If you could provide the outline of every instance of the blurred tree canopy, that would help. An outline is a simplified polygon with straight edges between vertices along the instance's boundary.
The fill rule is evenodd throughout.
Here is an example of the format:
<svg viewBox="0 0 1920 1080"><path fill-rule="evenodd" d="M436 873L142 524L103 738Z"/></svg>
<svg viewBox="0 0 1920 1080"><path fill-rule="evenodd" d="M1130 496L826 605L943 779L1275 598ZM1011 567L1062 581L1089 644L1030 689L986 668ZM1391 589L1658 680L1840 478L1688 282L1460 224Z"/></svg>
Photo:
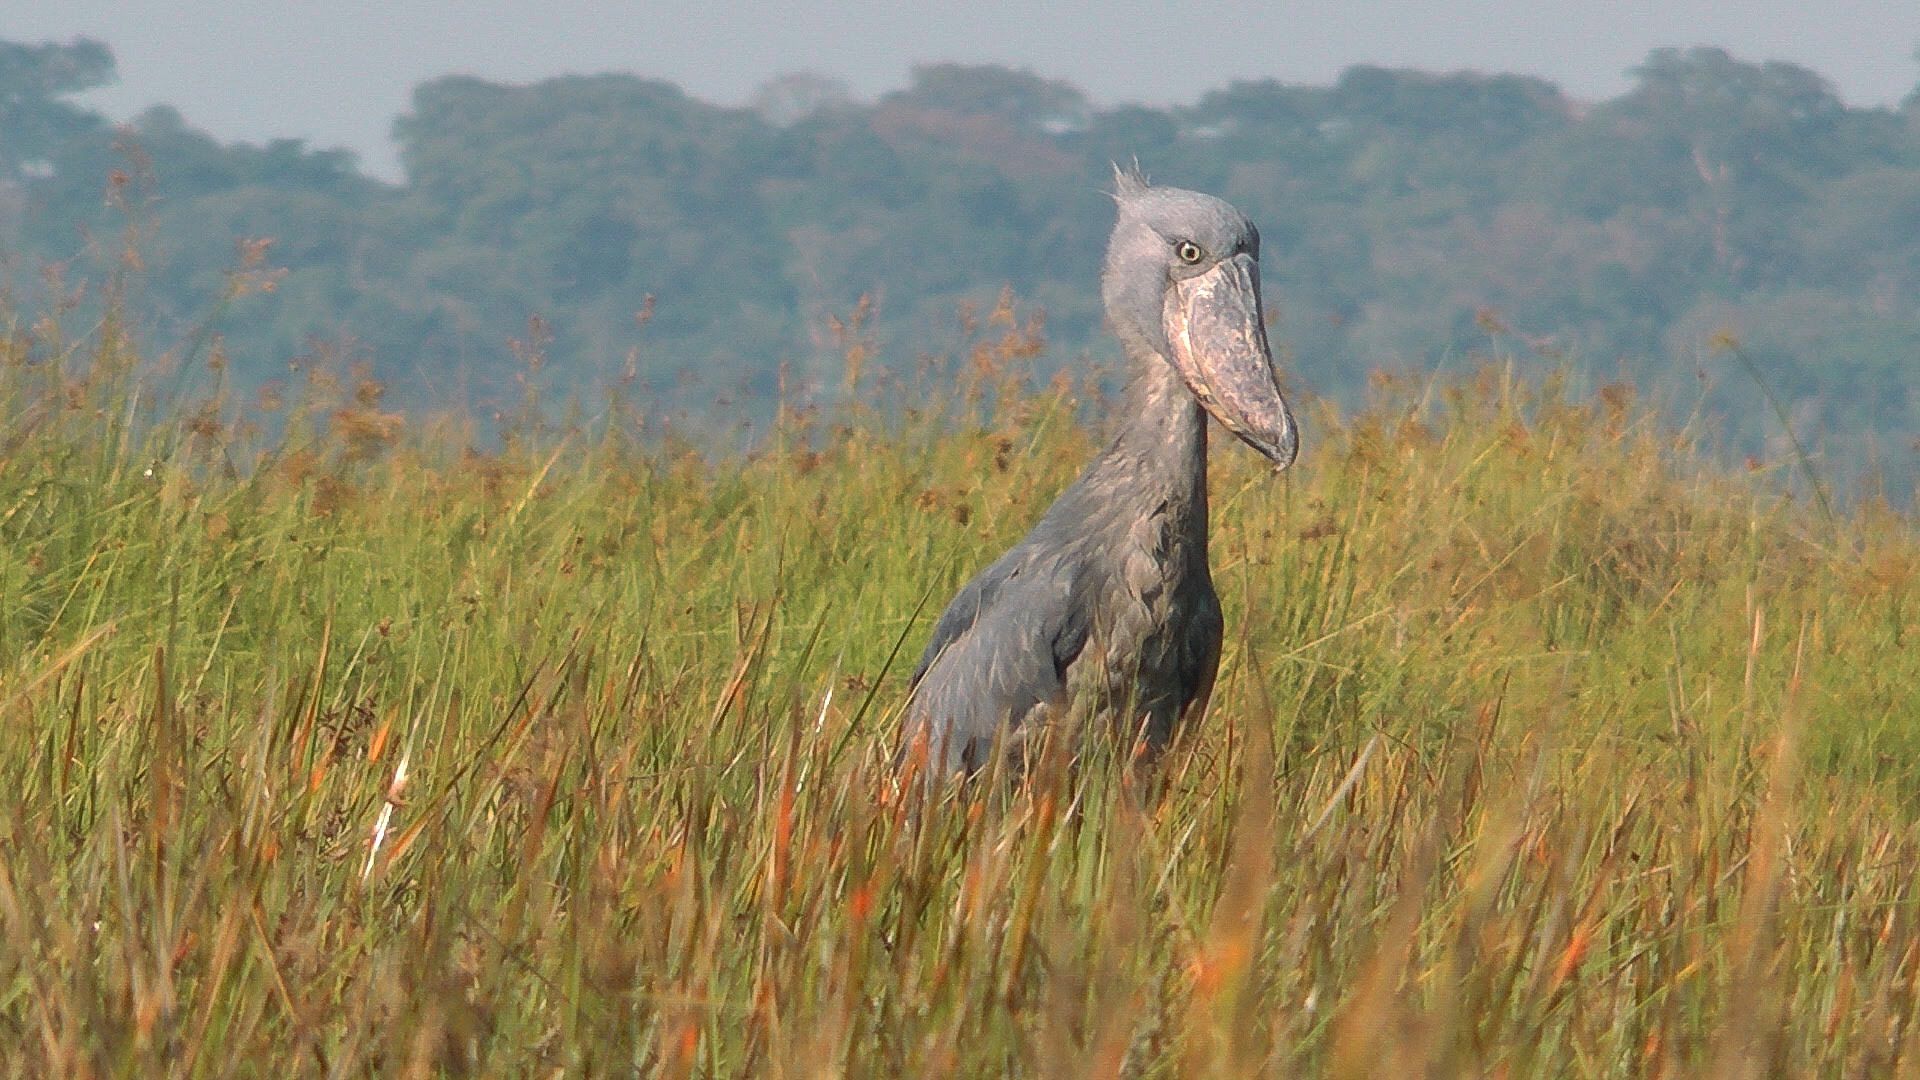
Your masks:
<svg viewBox="0 0 1920 1080"><path fill-rule="evenodd" d="M398 186L364 177L351 155L282 140L263 146L220 144L165 108L118 128L69 99L114 77L110 50L83 40L51 45L0 44L0 262L16 292L30 292L47 264L77 275L114 266L130 227L142 247L144 324L163 339L209 324L224 334L233 377L261 383L312 349L343 346L372 363L398 400L425 403L510 388L530 318L550 328L542 376L553 389L583 391L637 360L642 381L666 398L694 375L710 391L764 402L778 384L832 386L839 372L829 322L869 296L882 356L903 363L954 347L965 308L987 309L1003 288L1045 309L1054 363L1113 353L1100 331L1096 274L1111 211L1101 195L1112 162L1137 160L1159 180L1222 193L1260 222L1278 342L1307 386L1336 398L1358 396L1374 369L1423 370L1498 346L1710 409L1733 447L1758 452L1783 436L1748 367L1776 392L1831 474L1855 475L1870 461L1910 486L1920 434L1920 89L1897 109L1850 108L1817 73L1786 63L1748 63L1715 48L1653 51L1617 99L1579 103L1540 78L1351 67L1331 87L1238 81L1181 108L1099 107L1066 83L993 65L923 64L905 88L862 103L831 79L800 74L769 81L747 109L705 104L667 83L621 75L559 78L520 87L455 76L422 84L395 127L407 178ZM268 259L288 271L273 293L221 300L245 239L272 238Z"/></svg>

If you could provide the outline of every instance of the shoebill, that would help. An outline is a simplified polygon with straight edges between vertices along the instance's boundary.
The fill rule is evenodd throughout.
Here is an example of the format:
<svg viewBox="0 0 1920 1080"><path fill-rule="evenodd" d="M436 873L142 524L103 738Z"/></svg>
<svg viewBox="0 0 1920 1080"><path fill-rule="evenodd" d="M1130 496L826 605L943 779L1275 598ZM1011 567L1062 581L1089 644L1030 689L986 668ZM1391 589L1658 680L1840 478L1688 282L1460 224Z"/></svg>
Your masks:
<svg viewBox="0 0 1920 1080"><path fill-rule="evenodd" d="M1133 369L1133 377L1106 447L1018 543L964 586L943 611L915 673L905 723L902 760L920 754L934 772L973 772L988 760L997 739L1018 762L1023 749L1046 724L1081 706L1130 751L1152 754L1167 746L1184 718L1203 712L1218 666L1224 624L1208 563L1207 416L1283 470L1298 451L1297 425L1277 383L1264 327L1258 267L1259 233L1246 217L1220 198L1148 183L1136 173L1118 172L1114 197L1118 210L1101 277L1106 316Z"/></svg>

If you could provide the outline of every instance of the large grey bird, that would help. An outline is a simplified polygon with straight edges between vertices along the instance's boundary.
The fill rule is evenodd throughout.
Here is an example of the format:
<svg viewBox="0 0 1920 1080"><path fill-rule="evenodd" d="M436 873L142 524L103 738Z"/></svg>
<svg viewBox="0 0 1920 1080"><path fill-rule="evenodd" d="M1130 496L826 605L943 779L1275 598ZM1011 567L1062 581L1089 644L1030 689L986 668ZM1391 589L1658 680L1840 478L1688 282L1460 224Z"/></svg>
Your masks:
<svg viewBox="0 0 1920 1080"><path fill-rule="evenodd" d="M1137 370L1110 443L1017 545L966 584L939 618L915 675L905 722L903 756L922 754L936 772L972 772L986 762L998 737L1017 761L1024 744L1077 701L1123 738L1157 752L1169 742L1182 716L1203 709L1218 666L1223 619L1207 561L1206 418L1207 414L1283 469L1297 456L1298 431L1275 377L1265 333L1258 270L1259 236L1252 223L1224 200L1191 191L1149 185L1139 174L1116 171L1117 218L1101 279L1108 322Z"/></svg>

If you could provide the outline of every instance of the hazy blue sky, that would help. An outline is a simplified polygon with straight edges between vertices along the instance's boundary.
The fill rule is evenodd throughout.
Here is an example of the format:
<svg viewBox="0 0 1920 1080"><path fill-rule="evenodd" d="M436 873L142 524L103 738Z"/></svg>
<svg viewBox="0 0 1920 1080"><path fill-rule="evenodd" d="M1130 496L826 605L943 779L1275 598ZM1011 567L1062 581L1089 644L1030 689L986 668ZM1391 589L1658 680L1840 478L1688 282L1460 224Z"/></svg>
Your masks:
<svg viewBox="0 0 1920 1080"><path fill-rule="evenodd" d="M229 140L293 136L354 148L373 172L398 175L388 128L416 83L454 71L519 82L567 72L624 71L672 80L708 100L738 104L773 74L806 69L838 77L866 96L902 85L914 61L1000 61L1073 82L1099 102L1184 102L1238 77L1322 83L1355 62L1532 73L1554 79L1577 96L1603 98L1626 86L1625 71L1657 45L1721 44L1745 59L1788 59L1822 72L1855 104L1893 104L1920 83L1920 0L1479 0L1318 3L1226 0L1184 5L1120 2L1059 4L1037 13L1031 0L918 3L878 0L790 6L797 14L769 15L770 5L721 0L637 3L512 0L308 0L298 4L230 0L0 0L0 39L31 41L93 35L116 50L122 82L88 100L118 118L163 101L178 106L192 123Z"/></svg>

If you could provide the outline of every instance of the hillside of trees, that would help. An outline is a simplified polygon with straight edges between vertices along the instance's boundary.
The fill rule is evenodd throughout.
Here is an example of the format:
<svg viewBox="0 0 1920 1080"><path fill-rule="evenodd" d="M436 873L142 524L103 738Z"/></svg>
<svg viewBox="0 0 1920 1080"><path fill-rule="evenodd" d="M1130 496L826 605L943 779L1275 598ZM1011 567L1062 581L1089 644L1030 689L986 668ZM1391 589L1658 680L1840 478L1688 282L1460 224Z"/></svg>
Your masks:
<svg viewBox="0 0 1920 1080"><path fill-rule="evenodd" d="M1920 437L1920 90L1895 109L1848 107L1818 73L1784 63L1749 63L1712 48L1652 52L1619 98L1582 103L1539 78L1351 67L1331 87L1240 81L1179 108L1101 107L1067 84L996 66L925 65L902 90L860 102L831 80L795 75L769 82L749 108L716 107L663 82L625 75L572 76L519 87L454 76L421 85L395 127L406 175L398 186L362 175L351 154L287 141L224 145L165 107L118 127L72 98L116 78L109 48L84 40L52 45L0 44L0 270L18 311L123 271L130 228L141 255L127 292L149 346L219 341L229 377L245 387L287 377L290 360L325 349L369 362L399 402L483 401L511 386L536 317L548 388L565 392L608 380L632 360L643 389L765 403L777 387L831 386L840 368L829 324L871 297L869 332L885 361L903 365L956 347L967 305L982 311L1005 289L1045 314L1049 364L1111 360L1098 320L1096 273L1111 209L1100 193L1113 161L1137 160L1157 180L1221 193L1262 225L1265 281L1294 378L1312 392L1353 400L1377 369L1423 371L1500 350L1542 367L1569 365L1595 383L1625 378L1679 410L1705 414L1733 449L1775 466L1785 459L1783 411L1825 475L1843 482L1882 472L1897 498L1912 490ZM250 251L285 275L236 297L230 276Z"/></svg>

